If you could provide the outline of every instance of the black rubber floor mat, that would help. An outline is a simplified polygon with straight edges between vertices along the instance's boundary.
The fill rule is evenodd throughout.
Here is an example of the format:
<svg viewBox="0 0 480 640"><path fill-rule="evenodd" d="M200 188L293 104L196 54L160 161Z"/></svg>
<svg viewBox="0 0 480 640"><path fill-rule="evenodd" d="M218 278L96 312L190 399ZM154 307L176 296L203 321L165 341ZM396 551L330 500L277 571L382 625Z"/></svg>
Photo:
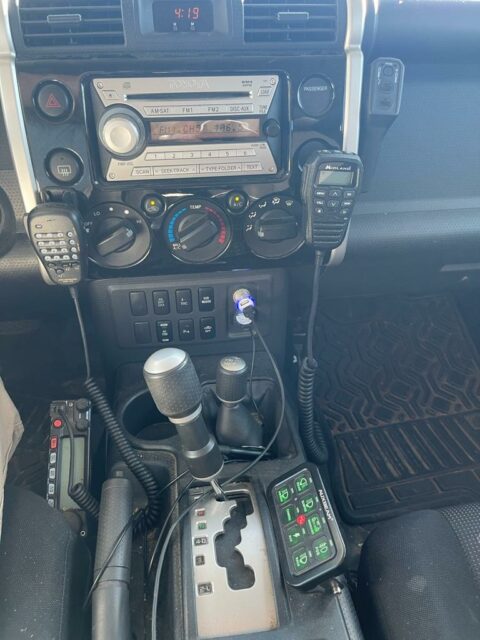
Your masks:
<svg viewBox="0 0 480 640"><path fill-rule="evenodd" d="M316 339L319 368L316 391L317 408L327 430L332 436L334 455L334 487L338 505L345 520L354 523L370 522L412 510L480 499L480 358L452 298L447 295L418 298L387 298L357 301L339 301L326 305L319 315Z"/></svg>

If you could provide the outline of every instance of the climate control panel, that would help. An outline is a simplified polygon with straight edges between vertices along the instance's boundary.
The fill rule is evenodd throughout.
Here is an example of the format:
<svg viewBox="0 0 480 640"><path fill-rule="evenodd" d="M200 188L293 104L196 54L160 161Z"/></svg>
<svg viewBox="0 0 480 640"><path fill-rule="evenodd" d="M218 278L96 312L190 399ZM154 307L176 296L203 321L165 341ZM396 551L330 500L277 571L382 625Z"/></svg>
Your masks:
<svg viewBox="0 0 480 640"><path fill-rule="evenodd" d="M207 193L197 197L186 194L162 194L151 192L139 192L135 198L126 198L126 202L111 202L101 203L91 208L85 219L89 248L89 256L92 262L101 268L119 270L135 267L150 258L162 263L179 261L188 264L207 264L233 257L253 255L263 260L280 260L292 255L302 247L305 241L304 211L301 202L287 193L275 194L256 199L251 198L243 191L231 191L213 195Z"/></svg>

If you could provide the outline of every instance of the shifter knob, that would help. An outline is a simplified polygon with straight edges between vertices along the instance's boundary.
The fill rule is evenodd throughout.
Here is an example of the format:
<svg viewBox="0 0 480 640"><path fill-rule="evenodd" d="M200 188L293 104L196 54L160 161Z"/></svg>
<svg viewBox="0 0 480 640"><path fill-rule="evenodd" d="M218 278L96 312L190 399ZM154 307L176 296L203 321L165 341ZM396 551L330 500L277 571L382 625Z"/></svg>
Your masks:
<svg viewBox="0 0 480 640"><path fill-rule="evenodd" d="M166 348L157 351L148 358L144 366L144 377L151 394L160 412L171 420L180 419L192 413L201 406L202 396L202 391L200 382L194 366L188 354L182 350L174 348Z"/></svg>
<svg viewBox="0 0 480 640"><path fill-rule="evenodd" d="M180 349L166 348L153 353L144 364L144 377L153 399L159 411L175 425L182 444L183 453L193 477L206 482L211 481L220 473L223 467L223 457L215 439L206 426L202 414L202 388L194 366L188 354Z"/></svg>
<svg viewBox="0 0 480 640"><path fill-rule="evenodd" d="M217 367L216 387L216 394L220 401L224 403L238 404L244 400L247 394L248 374L248 369L246 363L242 358L235 356L228 356L221 359Z"/></svg>

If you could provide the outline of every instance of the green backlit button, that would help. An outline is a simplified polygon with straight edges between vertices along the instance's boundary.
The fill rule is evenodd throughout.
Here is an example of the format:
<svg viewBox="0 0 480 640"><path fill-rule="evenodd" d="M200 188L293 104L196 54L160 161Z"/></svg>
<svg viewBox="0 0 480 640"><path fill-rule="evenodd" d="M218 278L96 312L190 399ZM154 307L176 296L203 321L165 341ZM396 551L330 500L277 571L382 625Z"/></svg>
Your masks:
<svg viewBox="0 0 480 640"><path fill-rule="evenodd" d="M285 485L276 490L276 493L277 499L280 504L284 504L289 501L291 496L289 487Z"/></svg>
<svg viewBox="0 0 480 640"><path fill-rule="evenodd" d="M324 536L314 542L313 547L313 552L316 559L321 562L325 562L335 555L334 547L330 544L329 540Z"/></svg>
<svg viewBox="0 0 480 640"><path fill-rule="evenodd" d="M311 495L309 495L302 499L300 505L301 503L301 511L305 514L306 514L310 513L316 509L317 504L315 496Z"/></svg>
<svg viewBox="0 0 480 640"><path fill-rule="evenodd" d="M283 525L284 524L291 524L296 518L296 511L294 506L290 505L282 509L281 517Z"/></svg>
<svg viewBox="0 0 480 640"><path fill-rule="evenodd" d="M295 525L289 529L288 528L287 534L288 542L289 546L295 546L299 544L302 540L304 535L304 531L299 525Z"/></svg>
<svg viewBox="0 0 480 640"><path fill-rule="evenodd" d="M323 527L321 519L318 514L314 514L309 516L307 521L307 525L309 533L313 536L317 535L321 532Z"/></svg>
<svg viewBox="0 0 480 640"><path fill-rule="evenodd" d="M302 475L297 478L296 477L295 484L296 492L300 494L307 490L310 486L310 478L306 475Z"/></svg>
<svg viewBox="0 0 480 640"><path fill-rule="evenodd" d="M311 561L310 556L305 548L301 548L301 549L293 553L292 558L294 567L296 571L302 571L306 569L309 565Z"/></svg>

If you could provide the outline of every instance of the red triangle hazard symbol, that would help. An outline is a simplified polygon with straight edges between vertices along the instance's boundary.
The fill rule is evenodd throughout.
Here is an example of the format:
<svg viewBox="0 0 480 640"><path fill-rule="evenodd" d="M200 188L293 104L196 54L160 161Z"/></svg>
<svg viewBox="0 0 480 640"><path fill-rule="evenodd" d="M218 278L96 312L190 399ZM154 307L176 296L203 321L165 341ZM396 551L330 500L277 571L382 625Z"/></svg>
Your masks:
<svg viewBox="0 0 480 640"><path fill-rule="evenodd" d="M47 100L46 107L50 109L63 109L62 105L53 93L51 93L48 98Z"/></svg>

